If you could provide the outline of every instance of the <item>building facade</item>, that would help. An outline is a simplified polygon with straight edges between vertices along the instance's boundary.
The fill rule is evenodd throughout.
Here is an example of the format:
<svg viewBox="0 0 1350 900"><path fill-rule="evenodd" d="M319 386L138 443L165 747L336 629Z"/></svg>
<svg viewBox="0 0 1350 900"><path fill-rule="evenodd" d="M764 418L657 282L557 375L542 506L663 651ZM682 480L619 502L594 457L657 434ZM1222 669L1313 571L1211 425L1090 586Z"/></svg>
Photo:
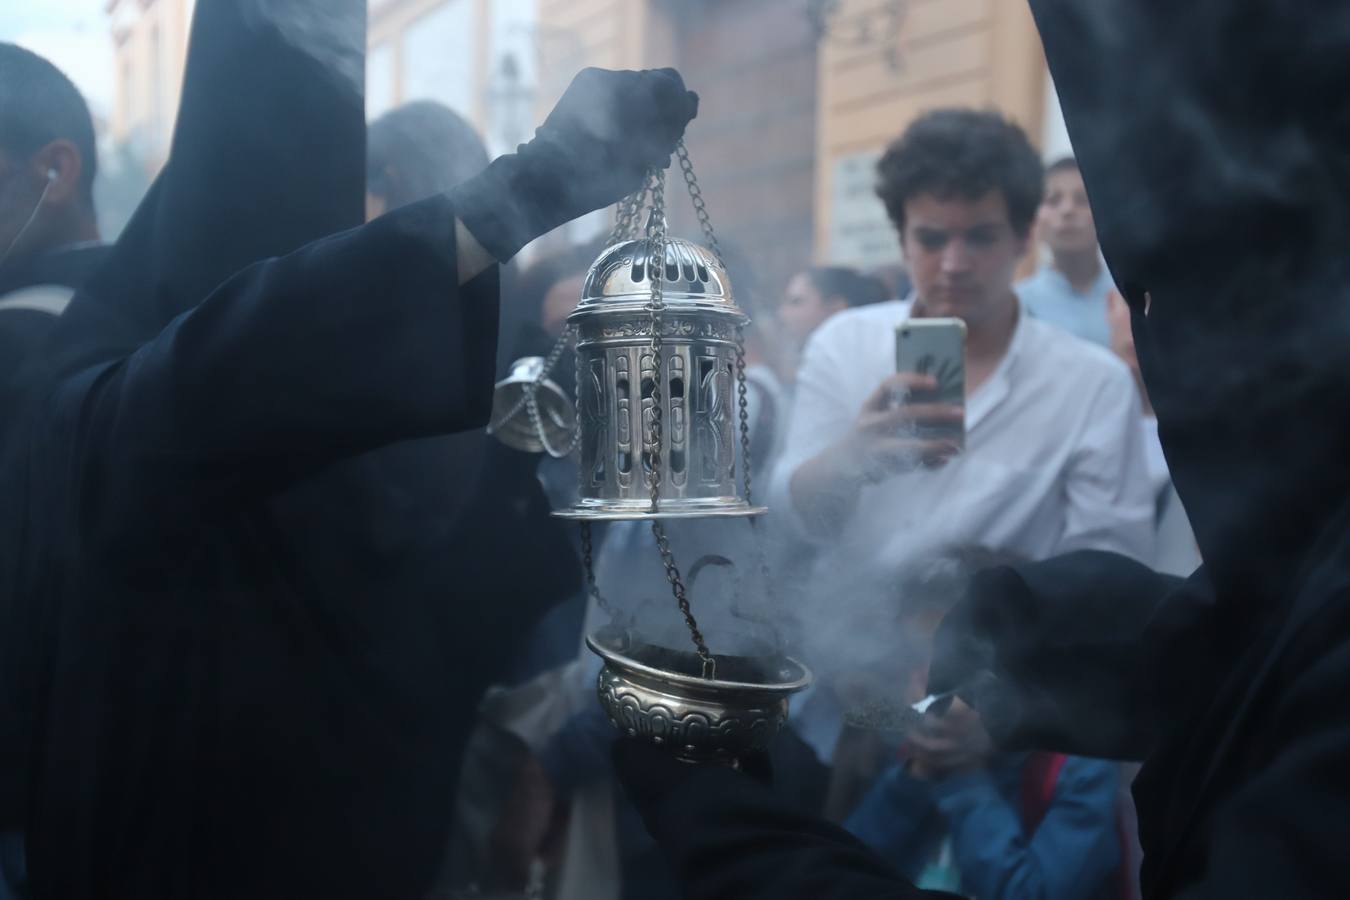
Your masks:
<svg viewBox="0 0 1350 900"><path fill-rule="evenodd" d="M187 49L187 42L194 0L108 0L105 9L109 19L113 39L116 88L110 130L114 143L126 147L152 171L157 170L167 156L180 96Z"/></svg>
<svg viewBox="0 0 1350 900"><path fill-rule="evenodd" d="M810 261L876 266L899 260L899 246L872 189L875 162L888 142L925 109L955 104L997 108L1023 125L1049 156L1068 152L1068 142L1027 5L999 0L370 0L366 92L370 118L411 99L437 99L474 124L495 156L525 141L580 67L591 65L613 68L677 67L701 97L700 115L686 140L714 222L732 245L755 264L766 292L777 291L794 270ZM117 98L111 124L112 136L156 168L167 152L178 100L193 0L107 0L116 49ZM675 230L691 235L698 230L681 190L671 192L670 219ZM552 237L553 242L584 239L605 229L606 216L595 216ZM669 184L681 189L680 172L672 168Z"/></svg>
<svg viewBox="0 0 1350 900"><path fill-rule="evenodd" d="M886 147L916 116L932 108L955 105L997 109L1020 124L1034 140L1044 141L1048 77L1040 43L1027 4L997 0L844 0L834 5L834 18L820 44L816 141L814 248L818 258L866 267L900 260L894 233L878 200L872 194L874 164Z"/></svg>

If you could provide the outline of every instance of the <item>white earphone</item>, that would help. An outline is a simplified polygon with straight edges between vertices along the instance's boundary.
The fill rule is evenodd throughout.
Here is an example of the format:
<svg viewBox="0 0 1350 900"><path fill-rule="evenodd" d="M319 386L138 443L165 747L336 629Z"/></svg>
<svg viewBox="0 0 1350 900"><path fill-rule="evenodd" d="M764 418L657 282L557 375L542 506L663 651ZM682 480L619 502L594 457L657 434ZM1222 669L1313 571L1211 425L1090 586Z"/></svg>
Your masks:
<svg viewBox="0 0 1350 900"><path fill-rule="evenodd" d="M34 222L50 190L59 178L59 171L54 167L49 167L45 174L46 182L27 220L19 230L0 256L0 267L4 264Z"/></svg>

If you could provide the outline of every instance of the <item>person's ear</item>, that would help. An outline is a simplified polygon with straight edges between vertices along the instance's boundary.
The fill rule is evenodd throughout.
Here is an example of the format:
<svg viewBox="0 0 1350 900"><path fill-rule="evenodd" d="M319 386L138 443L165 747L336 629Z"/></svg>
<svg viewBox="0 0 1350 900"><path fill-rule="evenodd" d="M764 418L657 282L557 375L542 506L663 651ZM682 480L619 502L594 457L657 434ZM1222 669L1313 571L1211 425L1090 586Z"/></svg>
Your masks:
<svg viewBox="0 0 1350 900"><path fill-rule="evenodd" d="M47 143L33 156L33 165L45 191L44 204L65 205L77 198L83 169L83 161L80 152L73 142L63 138Z"/></svg>

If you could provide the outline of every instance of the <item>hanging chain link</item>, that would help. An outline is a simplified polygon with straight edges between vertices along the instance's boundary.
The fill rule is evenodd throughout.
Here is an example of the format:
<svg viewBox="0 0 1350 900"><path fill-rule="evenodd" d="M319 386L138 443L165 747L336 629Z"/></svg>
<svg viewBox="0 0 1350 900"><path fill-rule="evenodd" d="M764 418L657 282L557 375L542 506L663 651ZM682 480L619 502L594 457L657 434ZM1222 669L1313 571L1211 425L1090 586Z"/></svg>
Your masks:
<svg viewBox="0 0 1350 900"><path fill-rule="evenodd" d="M652 358L651 422L648 473L652 513L659 512L660 490L663 473L661 449L662 445L664 360L663 355L663 336L664 288L666 261L665 176L663 171L658 171L651 185L651 216L647 224L648 259L647 263L650 291L649 309L651 324L650 350ZM661 519L652 519L651 527L670 587L702 663L702 673L705 678L714 678L716 665L695 618Z"/></svg>
<svg viewBox="0 0 1350 900"><path fill-rule="evenodd" d="M612 623L618 623L621 618L621 613L612 606L604 595L599 590L595 576L592 531L590 521L582 520L580 525L582 560L583 570L587 595L595 601L600 609L608 615Z"/></svg>
<svg viewBox="0 0 1350 900"><path fill-rule="evenodd" d="M736 372L739 409L738 413L741 449L741 466L745 500L748 505L753 505L751 485L751 460L748 403L748 390L746 376L744 325L736 327ZM676 153L700 227L710 249L725 269L726 262L714 230L685 144L682 138L676 146Z"/></svg>
<svg viewBox="0 0 1350 900"><path fill-rule="evenodd" d="M744 325L736 328L736 370L743 492L746 504L753 507L752 474L752 461L748 404L748 388L746 372ZM685 144L682 139L677 145L676 152L699 224L709 248L725 269L726 261L715 232ZM757 518L752 516L749 520L757 562L766 594L770 597L776 596L773 577L769 566L762 533L759 529ZM776 626L769 620L777 642L781 640Z"/></svg>
<svg viewBox="0 0 1350 900"><path fill-rule="evenodd" d="M649 172L641 188L623 199L617 207L615 224L606 243L611 246L624 240L634 237L638 227L638 217L645 206L655 178L654 172Z"/></svg>
<svg viewBox="0 0 1350 900"><path fill-rule="evenodd" d="M706 208L705 201L693 170L692 163L682 138L676 146L676 154L683 173L691 200L703 234L711 250L719 261L725 267L725 260Z"/></svg>
<svg viewBox="0 0 1350 900"><path fill-rule="evenodd" d="M749 424L748 399L744 338L744 326L738 325L736 329L736 356L735 360L738 398L738 410L741 452L741 462L744 497L747 505L753 505L751 466L751 448Z"/></svg>
<svg viewBox="0 0 1350 900"><path fill-rule="evenodd" d="M525 409L542 447L551 457L560 458L570 455L580 443L581 433L579 416L574 423L568 446L560 450L552 446L538 408L537 395L540 386L554 367L575 336L574 327L569 325L564 328L545 359L536 379L522 386L522 396L510 410L490 423L487 430L489 434L494 433Z"/></svg>

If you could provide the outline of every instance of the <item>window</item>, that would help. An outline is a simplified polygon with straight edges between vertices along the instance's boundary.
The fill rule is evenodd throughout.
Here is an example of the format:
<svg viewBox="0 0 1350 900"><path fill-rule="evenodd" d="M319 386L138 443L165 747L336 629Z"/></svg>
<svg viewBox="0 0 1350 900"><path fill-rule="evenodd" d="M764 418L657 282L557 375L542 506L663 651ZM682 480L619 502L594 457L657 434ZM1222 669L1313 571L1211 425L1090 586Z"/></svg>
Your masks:
<svg viewBox="0 0 1350 900"><path fill-rule="evenodd" d="M477 88L475 74L476 35L475 6L473 0L449 0L414 22L404 31L402 68L403 82L403 100L431 99L445 104L472 121L474 113L474 96Z"/></svg>
<svg viewBox="0 0 1350 900"><path fill-rule="evenodd" d="M394 106L394 57L391 45L387 43L382 43L372 48L367 55L366 64L366 113L368 119L375 119Z"/></svg>

